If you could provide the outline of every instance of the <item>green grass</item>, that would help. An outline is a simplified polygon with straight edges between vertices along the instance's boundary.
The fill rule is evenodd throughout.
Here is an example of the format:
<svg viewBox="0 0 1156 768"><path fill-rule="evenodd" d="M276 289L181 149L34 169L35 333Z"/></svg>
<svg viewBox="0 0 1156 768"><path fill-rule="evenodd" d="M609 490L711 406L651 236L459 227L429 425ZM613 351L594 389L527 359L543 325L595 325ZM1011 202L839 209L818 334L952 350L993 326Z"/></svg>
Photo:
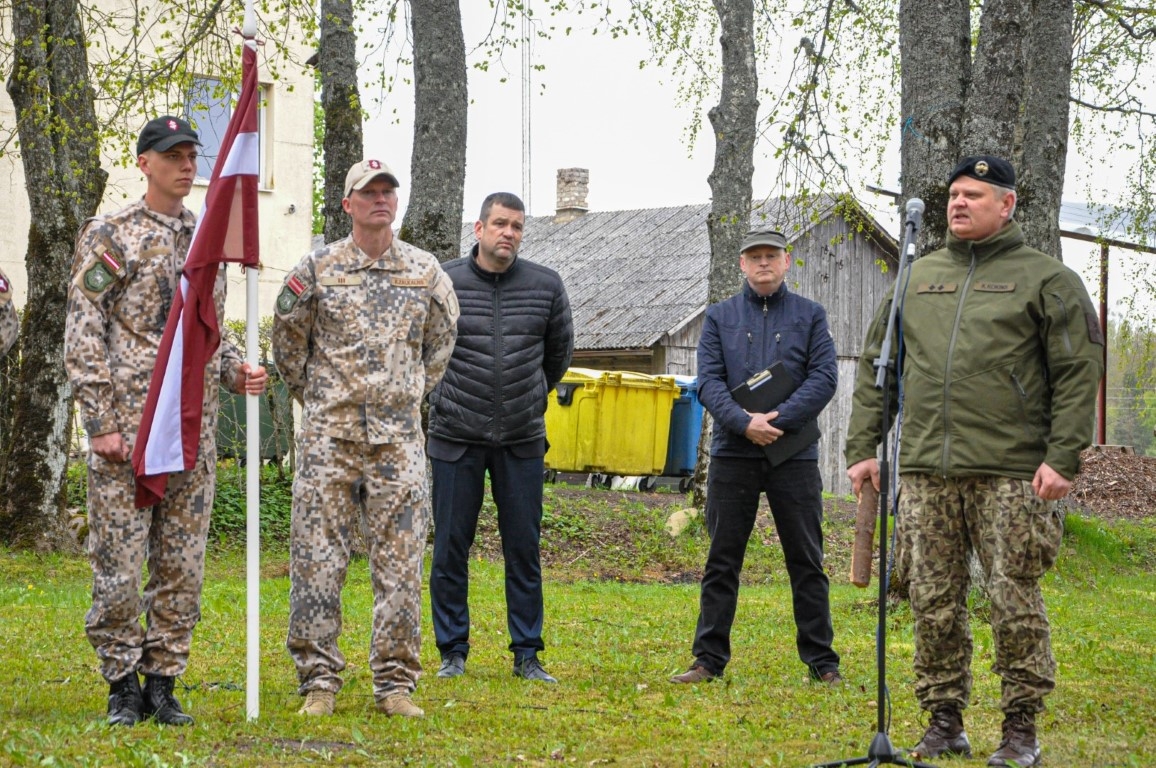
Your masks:
<svg viewBox="0 0 1156 768"><path fill-rule="evenodd" d="M0 553L0 765L159 766L403 765L432 766L562 765L683 766L802 765L865 754L875 730L875 590L847 586L843 543L850 538L851 520L832 514L828 527L836 640L849 684L835 691L810 683L795 654L789 592L772 529L758 528L733 636L734 658L723 681L694 688L672 686L665 678L686 667L697 608L698 586L680 574L700 572L706 541L700 525L674 542L655 528L682 499L657 507L620 492L551 493L547 529L545 665L562 681L558 686L527 684L512 677L506 636L501 564L485 557L471 563L472 650L466 676L448 682L432 676L438 660L425 602L423 660L427 670L415 697L428 716L417 722L376 715L366 657L372 607L366 561L354 560L346 587L343 649L349 662L336 716L318 720L298 717L295 672L283 646L288 606L287 554L281 549L266 553L262 563L261 718L245 720L244 556L236 546L215 546L209 558L202 619L178 694L198 723L190 729L166 729L147 723L128 730L103 726L106 688L82 629L91 576L83 558ZM1151 564L1151 527L1081 519L1070 524L1060 562L1044 583L1060 670L1058 686L1040 723L1047 766L1156 764L1151 713L1156 709L1156 571ZM890 733L896 746L911 745L924 725L912 693L910 613L902 604L888 616L888 673L892 703ZM990 672L992 646L989 628L976 624L974 703L965 716L977 758L941 762L946 766L982 765L999 740L998 679Z"/></svg>

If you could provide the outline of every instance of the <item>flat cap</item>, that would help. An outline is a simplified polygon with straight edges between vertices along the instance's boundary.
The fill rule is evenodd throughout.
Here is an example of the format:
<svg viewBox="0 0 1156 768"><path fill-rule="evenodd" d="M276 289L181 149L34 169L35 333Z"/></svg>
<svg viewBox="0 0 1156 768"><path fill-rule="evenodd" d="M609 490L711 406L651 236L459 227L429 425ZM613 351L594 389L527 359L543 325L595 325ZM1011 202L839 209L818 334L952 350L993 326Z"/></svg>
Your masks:
<svg viewBox="0 0 1156 768"><path fill-rule="evenodd" d="M186 120L176 117L167 115L150 120L143 128L138 138L137 149L137 157L151 149L162 153L181 143L190 142L200 146L199 135Z"/></svg>
<svg viewBox="0 0 1156 768"><path fill-rule="evenodd" d="M400 186L397 177L389 167L378 159L365 159L353 165L349 170L346 177L344 187L344 197L348 197L353 190L359 190L365 187L369 182L378 177L385 177L395 188Z"/></svg>
<svg viewBox="0 0 1156 768"><path fill-rule="evenodd" d="M746 234L742 242L740 253L744 252L753 247L762 245L782 249L786 249L787 243L785 236L781 233L775 230L763 228L765 229L753 229Z"/></svg>
<svg viewBox="0 0 1156 768"><path fill-rule="evenodd" d="M999 157L990 155L978 155L963 158L952 172L947 181L949 185L962 175L1009 189L1015 190L1015 170L1009 162Z"/></svg>

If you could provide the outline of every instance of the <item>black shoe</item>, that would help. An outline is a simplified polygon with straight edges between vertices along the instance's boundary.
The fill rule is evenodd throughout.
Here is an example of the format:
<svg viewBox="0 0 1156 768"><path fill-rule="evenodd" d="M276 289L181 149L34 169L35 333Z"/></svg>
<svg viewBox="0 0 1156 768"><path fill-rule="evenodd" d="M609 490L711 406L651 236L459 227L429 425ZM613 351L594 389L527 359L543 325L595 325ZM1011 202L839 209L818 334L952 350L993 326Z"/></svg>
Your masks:
<svg viewBox="0 0 1156 768"><path fill-rule="evenodd" d="M173 694L174 684L174 678L146 674L143 695L142 717L153 717L159 724L183 726L193 724L194 720L191 716L184 713L179 702Z"/></svg>
<svg viewBox="0 0 1156 768"><path fill-rule="evenodd" d="M1004 766L1012 768L1027 768L1038 765L1041 759L1041 750L1037 737L1034 714L1024 712L1006 714L1002 727L1002 738L999 749L988 760L988 766Z"/></svg>
<svg viewBox="0 0 1156 768"><path fill-rule="evenodd" d="M514 676L529 680L538 681L546 683L558 683L557 679L547 673L536 656L532 656L515 662L513 672Z"/></svg>
<svg viewBox="0 0 1156 768"><path fill-rule="evenodd" d="M113 725L133 726L142 719L142 693L136 671L132 671L121 679L110 683L110 688L108 700L108 724Z"/></svg>
<svg viewBox="0 0 1156 768"><path fill-rule="evenodd" d="M452 678L463 675L466 661L466 657L462 654L458 653L451 653L443 658L439 669L437 673L437 678Z"/></svg>
<svg viewBox="0 0 1156 768"><path fill-rule="evenodd" d="M961 712L955 706L943 706L932 713L931 722L922 739L909 753L916 759L955 756L971 757L971 747L963 725Z"/></svg>

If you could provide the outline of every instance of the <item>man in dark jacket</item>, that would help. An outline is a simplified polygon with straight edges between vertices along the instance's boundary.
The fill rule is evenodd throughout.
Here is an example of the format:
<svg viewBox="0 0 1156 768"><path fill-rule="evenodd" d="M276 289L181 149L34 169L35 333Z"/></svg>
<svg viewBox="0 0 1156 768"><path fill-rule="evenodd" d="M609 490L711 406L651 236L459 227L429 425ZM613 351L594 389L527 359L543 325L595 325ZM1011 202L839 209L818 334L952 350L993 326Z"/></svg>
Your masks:
<svg viewBox="0 0 1156 768"><path fill-rule="evenodd" d="M698 397L714 419L705 519L712 540L701 585L700 612L692 650L695 660L687 672L670 678L674 683L699 683L721 676L731 656L730 633L737 605L739 579L747 545L758 512L760 493L767 497L782 546L792 590L797 649L812 678L832 685L840 684L839 657L832 647L833 631L829 607L829 583L823 569L822 483L818 467L818 443L814 442L772 467L763 448L815 419L834 395L837 383L837 355L823 306L790 292L783 281L792 263L783 234L770 230L749 231L742 244L740 266L746 280L740 293L708 308L698 348ZM749 413L736 402L731 391L780 360L798 388L770 413Z"/></svg>
<svg viewBox="0 0 1156 768"><path fill-rule="evenodd" d="M507 620L515 676L550 683L557 681L544 670L536 654L542 650L543 601L539 549L546 434L544 417L548 395L568 369L573 349L573 326L568 298L559 275L551 269L517 258L525 222L524 203L512 193L493 193L484 200L474 231L478 242L468 256L445 264L461 306L457 343L444 378L430 396L428 453L433 471L434 545L430 589L435 638L443 660L437 677L450 678L463 674L469 650L468 564L488 471L505 561Z"/></svg>
<svg viewBox="0 0 1156 768"><path fill-rule="evenodd" d="M1005 160L990 155L964 158L949 177L947 246L919 259L912 266L901 314L903 411L899 451L899 537L910 549L910 599L914 623L916 695L922 708L931 713L930 724L911 754L920 758L971 754L961 712L970 703L972 642L968 615L969 549L977 553L989 587L994 670L1001 678L1002 740L987 765L1023 768L1040 763L1035 717L1055 683L1056 664L1050 645L1050 632L1039 581L1055 560L1061 543L1064 515L1053 503L1070 492L1082 449L1091 442L1097 386L1102 374L1103 339L1092 303L1078 275L1051 256L1028 247L1013 215L1016 203L1014 168ZM845 454L855 493L865 481L881 486L876 450L882 435L883 393L875 387L872 362L879 357L890 310L890 299L877 310L859 366ZM898 393L893 392L890 414L897 412Z"/></svg>

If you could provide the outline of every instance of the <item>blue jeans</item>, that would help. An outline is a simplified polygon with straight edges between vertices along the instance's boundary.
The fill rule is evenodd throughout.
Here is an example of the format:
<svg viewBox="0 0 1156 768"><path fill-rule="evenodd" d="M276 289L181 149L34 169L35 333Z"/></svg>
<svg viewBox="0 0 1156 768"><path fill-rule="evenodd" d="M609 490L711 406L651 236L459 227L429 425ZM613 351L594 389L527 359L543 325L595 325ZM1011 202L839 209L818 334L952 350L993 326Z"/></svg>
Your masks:
<svg viewBox="0 0 1156 768"><path fill-rule="evenodd" d="M731 656L730 633L736 611L740 577L747 545L757 516L760 494L766 494L782 547L792 592L797 652L814 677L839 668L839 656L832 648L833 630L829 606L829 581L823 569L822 480L815 460L788 460L773 469L765 459L711 457L705 518L711 540L708 557L701 584L700 611L692 650L697 663L716 675L722 674Z"/></svg>
<svg viewBox="0 0 1156 768"><path fill-rule="evenodd" d="M545 649L541 636L544 610L539 552L544 462L543 456L519 457L511 447L470 445L452 462L431 457L433 480L434 545L430 583L431 606L437 646L443 657L456 653L469 656L468 570L470 549L473 542L483 498L485 474L489 471L492 496L498 511L498 524L505 564L505 590L510 648L518 662Z"/></svg>

